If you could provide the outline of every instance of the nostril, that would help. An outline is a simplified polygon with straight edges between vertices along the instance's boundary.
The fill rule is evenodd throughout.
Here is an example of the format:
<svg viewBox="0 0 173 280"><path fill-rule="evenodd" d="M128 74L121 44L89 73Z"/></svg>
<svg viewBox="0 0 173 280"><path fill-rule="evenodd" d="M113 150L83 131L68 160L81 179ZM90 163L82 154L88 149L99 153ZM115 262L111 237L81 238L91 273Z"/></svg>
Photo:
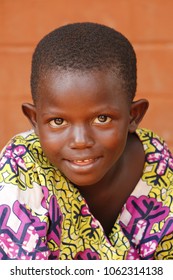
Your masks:
<svg viewBox="0 0 173 280"><path fill-rule="evenodd" d="M74 140L72 141L71 141L69 146L71 147L69 148L78 149L82 149L89 148L93 146L93 141L78 141Z"/></svg>

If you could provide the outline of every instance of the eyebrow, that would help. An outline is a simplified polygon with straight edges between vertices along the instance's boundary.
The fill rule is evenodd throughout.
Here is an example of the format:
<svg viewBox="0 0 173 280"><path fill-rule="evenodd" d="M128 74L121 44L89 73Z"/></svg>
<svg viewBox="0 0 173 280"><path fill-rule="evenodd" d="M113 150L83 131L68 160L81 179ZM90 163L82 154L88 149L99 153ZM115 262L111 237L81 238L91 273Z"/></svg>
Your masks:
<svg viewBox="0 0 173 280"><path fill-rule="evenodd" d="M101 107L103 106L100 107L95 110L94 109L87 112L90 114L102 114L106 113L105 114L110 112L110 113L114 114L112 113L118 114L122 111L118 108L107 106L109 107ZM48 112L44 112L43 111L42 116L53 115L61 114L64 115L68 113L68 111L66 110L62 110L56 109L58 110L51 110Z"/></svg>

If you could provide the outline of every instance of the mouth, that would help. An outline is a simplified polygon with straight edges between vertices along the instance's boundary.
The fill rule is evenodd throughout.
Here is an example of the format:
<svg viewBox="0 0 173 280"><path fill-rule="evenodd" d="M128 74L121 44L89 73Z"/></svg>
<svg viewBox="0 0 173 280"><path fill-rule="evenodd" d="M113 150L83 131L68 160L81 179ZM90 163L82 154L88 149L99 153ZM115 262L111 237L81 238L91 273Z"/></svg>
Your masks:
<svg viewBox="0 0 173 280"><path fill-rule="evenodd" d="M78 159L69 161L72 162L70 163L80 166L84 166L89 165L93 163L97 160L97 158L93 159L94 158L90 158L81 160Z"/></svg>
<svg viewBox="0 0 173 280"><path fill-rule="evenodd" d="M68 165L69 168L74 170L75 171L83 172L91 170L94 167L96 167L101 158L102 157L98 157L94 158L90 158L76 159L69 159L71 160L67 159L65 160L67 165Z"/></svg>

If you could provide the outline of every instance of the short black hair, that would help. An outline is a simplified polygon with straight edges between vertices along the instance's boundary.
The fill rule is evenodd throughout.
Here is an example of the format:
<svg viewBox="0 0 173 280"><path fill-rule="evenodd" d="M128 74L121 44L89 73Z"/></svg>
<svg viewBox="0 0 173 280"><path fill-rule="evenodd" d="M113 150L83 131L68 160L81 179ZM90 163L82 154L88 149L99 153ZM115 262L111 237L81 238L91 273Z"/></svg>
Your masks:
<svg viewBox="0 0 173 280"><path fill-rule="evenodd" d="M32 58L31 85L32 99L36 102L38 95L39 80L46 75L49 71L66 70L72 70L84 72L94 70L109 71L109 70L113 71L118 79L121 79L123 88L127 94L129 99L133 101L136 91L137 77L136 55L133 47L127 38L119 32L112 28L101 24L89 22L85 22L81 23L73 23L62 26L54 30L45 36L37 45Z"/></svg>

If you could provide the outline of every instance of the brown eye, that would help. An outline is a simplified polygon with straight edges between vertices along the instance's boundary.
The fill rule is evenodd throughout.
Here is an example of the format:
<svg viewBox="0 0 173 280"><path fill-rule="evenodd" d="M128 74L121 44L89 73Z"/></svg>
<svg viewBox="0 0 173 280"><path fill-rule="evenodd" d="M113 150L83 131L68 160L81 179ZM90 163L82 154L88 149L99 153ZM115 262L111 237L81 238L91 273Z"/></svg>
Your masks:
<svg viewBox="0 0 173 280"><path fill-rule="evenodd" d="M99 124L103 124L111 122L111 118L105 115L99 115L94 121L94 123Z"/></svg>
<svg viewBox="0 0 173 280"><path fill-rule="evenodd" d="M52 120L48 123L52 126L51 127L55 128L66 125L68 123L62 118L56 118Z"/></svg>

